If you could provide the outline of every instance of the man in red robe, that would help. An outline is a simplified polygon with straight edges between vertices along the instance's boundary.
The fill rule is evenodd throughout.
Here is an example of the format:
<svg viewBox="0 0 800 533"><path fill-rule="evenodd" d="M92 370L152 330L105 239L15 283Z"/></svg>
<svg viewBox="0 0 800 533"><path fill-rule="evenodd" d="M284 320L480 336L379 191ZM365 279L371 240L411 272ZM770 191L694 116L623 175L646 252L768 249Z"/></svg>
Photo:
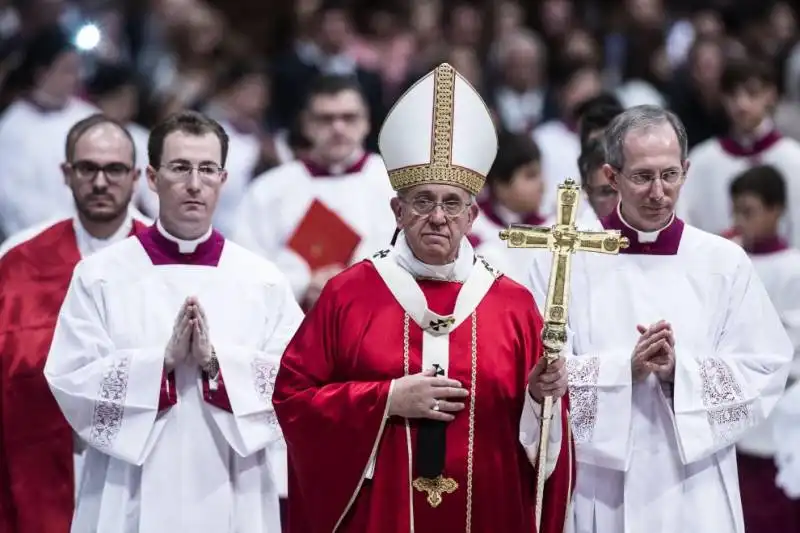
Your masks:
<svg viewBox="0 0 800 533"><path fill-rule="evenodd" d="M546 478L540 533L562 533L569 507L574 465L567 410L565 366L562 359L545 368L542 357L542 319L530 293L476 256L466 237L479 210L474 203L497 151L497 137L489 112L475 90L449 65L443 64L416 83L396 104L381 129L380 146L396 196L391 203L399 229L395 246L349 268L329 281L284 354L272 398L287 445L289 460L288 533L331 533L536 532L536 475L542 399L549 395L557 399L544 469Z"/></svg>
<svg viewBox="0 0 800 533"><path fill-rule="evenodd" d="M80 259L145 227L144 217L132 210L129 205L139 173L134 167L135 156L133 142L124 127L101 115L95 115L74 124L66 139L66 161L62 166L65 182L74 195L77 216L28 229L8 239L0 251L0 336L0 530L4 533L68 533L75 500L75 462L80 447L73 444L73 433L52 396L43 372L57 317L75 266Z"/></svg>

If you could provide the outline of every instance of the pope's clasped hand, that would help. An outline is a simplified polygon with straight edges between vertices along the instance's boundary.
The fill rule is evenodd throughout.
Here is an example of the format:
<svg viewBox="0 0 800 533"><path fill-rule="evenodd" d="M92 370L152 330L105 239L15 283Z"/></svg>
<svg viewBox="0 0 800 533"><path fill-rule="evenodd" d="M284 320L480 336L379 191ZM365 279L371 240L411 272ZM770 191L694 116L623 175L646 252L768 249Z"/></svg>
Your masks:
<svg viewBox="0 0 800 533"><path fill-rule="evenodd" d="M390 398L389 415L407 418L425 418L447 422L454 420L454 414L464 409L463 400L470 394L458 381L441 376L437 376L434 368L421 373L405 376L396 380Z"/></svg>

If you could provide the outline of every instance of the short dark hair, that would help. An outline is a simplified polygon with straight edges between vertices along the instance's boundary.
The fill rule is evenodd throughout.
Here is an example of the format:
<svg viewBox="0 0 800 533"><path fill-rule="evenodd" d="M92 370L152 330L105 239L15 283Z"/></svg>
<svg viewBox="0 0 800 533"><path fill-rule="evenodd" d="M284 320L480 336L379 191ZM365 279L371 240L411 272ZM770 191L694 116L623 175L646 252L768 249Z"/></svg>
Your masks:
<svg viewBox="0 0 800 533"><path fill-rule="evenodd" d="M726 65L722 73L720 80L720 87L722 94L730 95L738 89L752 80L756 80L768 86L777 87L777 76L773 67L768 62L753 58L730 60Z"/></svg>
<svg viewBox="0 0 800 533"><path fill-rule="evenodd" d="M598 66L594 61L583 59L575 59L566 58L556 63L552 68L552 75L553 85L556 90L560 91L564 89L578 76L583 73L588 71L600 75L600 70Z"/></svg>
<svg viewBox="0 0 800 533"><path fill-rule="evenodd" d="M582 185L585 187L590 184L591 175L606 163L605 148L602 138L590 140L582 145L581 151L578 160L578 164Z"/></svg>
<svg viewBox="0 0 800 533"><path fill-rule="evenodd" d="M758 197L769 208L785 208L787 201L786 185L782 174L774 167L770 165L760 165L751 168L738 175L730 185L730 196L734 199L744 194L752 194Z"/></svg>
<svg viewBox="0 0 800 533"><path fill-rule="evenodd" d="M117 121L101 113L96 113L74 124L67 133L65 148L65 153L66 161L72 163L74 158L76 146L79 140L90 130L97 126L104 124L110 124L116 127L122 131L130 143L132 161L135 165L136 159L136 150L134 141L130 133L124 125Z"/></svg>
<svg viewBox="0 0 800 533"><path fill-rule="evenodd" d="M313 99L319 96L333 96L345 91L354 91L360 95L365 106L367 105L362 88L356 77L349 75L339 75L323 74L314 79L306 94L305 103L305 108L308 109Z"/></svg>
<svg viewBox="0 0 800 533"><path fill-rule="evenodd" d="M218 91L226 91L250 76L259 76L266 80L268 77L268 69L261 61L252 59L235 59L224 66L217 77L215 89Z"/></svg>
<svg viewBox="0 0 800 533"><path fill-rule="evenodd" d="M196 111L183 111L172 115L162 122L155 126L151 132L148 141L148 155L150 167L157 168L161 165L161 161L163 154L164 142L167 136L175 132L181 132L196 136L200 136L210 133L216 135L219 140L221 148L221 166L224 167L227 159L229 142L228 135L220 124L214 120Z"/></svg>
<svg viewBox="0 0 800 533"><path fill-rule="evenodd" d="M531 163L540 162L541 158L541 153L538 146L528 134L515 134L507 132L501 132L498 137L498 152L493 164L487 176L487 181L490 187L500 184L506 184L510 182L516 170L523 166Z"/></svg>
<svg viewBox="0 0 800 533"><path fill-rule="evenodd" d="M139 80L136 72L132 67L122 64L118 64L102 62L96 65L93 74L86 84L86 89L87 95L91 98L100 98L113 93L124 87L129 86L139 87Z"/></svg>
<svg viewBox="0 0 800 533"><path fill-rule="evenodd" d="M589 99L579 105L575 111L575 116L580 124L579 131L580 139L582 145L586 143L593 134L598 131L604 131L606 127L610 124L615 117L623 112L624 108L617 97L610 93L603 93L595 97Z"/></svg>
<svg viewBox="0 0 800 533"><path fill-rule="evenodd" d="M73 52L77 50L66 31L58 25L51 25L42 28L27 38L22 38L19 42L20 59L13 65L6 81L7 84L26 92L35 84L37 72L43 68L49 68L64 53Z"/></svg>

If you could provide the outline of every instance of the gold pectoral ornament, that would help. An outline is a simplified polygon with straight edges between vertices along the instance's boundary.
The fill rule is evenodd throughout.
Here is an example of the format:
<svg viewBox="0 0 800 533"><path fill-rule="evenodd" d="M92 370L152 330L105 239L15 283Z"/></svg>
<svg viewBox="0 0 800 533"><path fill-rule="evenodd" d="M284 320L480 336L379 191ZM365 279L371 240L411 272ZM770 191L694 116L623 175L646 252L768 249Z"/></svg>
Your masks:
<svg viewBox="0 0 800 533"><path fill-rule="evenodd" d="M430 478L418 477L413 482L413 487L420 492L424 492L428 495L426 499L429 505L434 508L438 507L442 501L442 495L446 493L451 494L458 488L458 484L453 478L446 478L440 475L435 478Z"/></svg>
<svg viewBox="0 0 800 533"><path fill-rule="evenodd" d="M607 254L618 254L620 250L629 247L629 242L618 230L596 231L579 231L575 225L580 195L580 187L573 179L568 179L558 186L557 221L551 228L522 225L512 225L500 232L500 239L506 241L508 248L537 248L550 250L553 254L544 313L544 327L542 332L543 354L548 364L558 359L567 342L567 325L570 288L571 260L575 252L591 252ZM536 528L540 530L546 475L546 461L548 450L550 428L554 404L552 397L544 397L540 425L540 439L537 459L536 500L535 512Z"/></svg>

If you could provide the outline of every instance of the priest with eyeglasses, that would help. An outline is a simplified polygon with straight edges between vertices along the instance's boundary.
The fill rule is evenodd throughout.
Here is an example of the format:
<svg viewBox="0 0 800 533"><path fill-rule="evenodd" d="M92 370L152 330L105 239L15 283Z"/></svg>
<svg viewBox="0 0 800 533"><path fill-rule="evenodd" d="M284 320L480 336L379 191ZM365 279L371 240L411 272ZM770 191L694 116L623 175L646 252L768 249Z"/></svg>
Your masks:
<svg viewBox="0 0 800 533"><path fill-rule="evenodd" d="M605 131L606 163L602 169L621 199L613 211L600 219L603 229L619 231L630 243L618 255L576 254L573 264L568 329L567 363L572 427L576 440L577 478L572 506L574 526L569 533L745 533L734 444L768 417L783 393L794 349L767 293L745 251L733 242L697 229L676 216L675 209L689 166L686 130L677 116L659 106L634 106L616 117ZM537 300L547 294L551 257L537 251L530 273L530 286Z"/></svg>
<svg viewBox="0 0 800 533"><path fill-rule="evenodd" d="M497 137L491 116L479 95L451 66L444 63L417 82L396 104L381 129L379 143L396 196L390 201L398 229L394 246L356 264L330 280L284 353L272 400L286 440L289 458L288 533L305 533L510 532L535 531L535 469L539 443L540 403L546 395L557 399L545 467L546 482L541 533L562 533L567 514L573 476L572 448L567 419L566 374L563 358L545 367L540 336L544 324L530 292L476 256L466 236L479 212L473 200L480 191L497 152Z"/></svg>
<svg viewBox="0 0 800 533"><path fill-rule="evenodd" d="M77 263L58 321L43 374L68 423L88 447L71 532L131 533L178 532L209 533L280 533L278 496L268 453L282 439L271 401L280 356L303 318L288 282L273 264L227 240L210 225L225 177L228 137L218 123L194 112L184 112L169 118L152 131L149 141L148 183L159 196L159 218L156 224Z"/></svg>

